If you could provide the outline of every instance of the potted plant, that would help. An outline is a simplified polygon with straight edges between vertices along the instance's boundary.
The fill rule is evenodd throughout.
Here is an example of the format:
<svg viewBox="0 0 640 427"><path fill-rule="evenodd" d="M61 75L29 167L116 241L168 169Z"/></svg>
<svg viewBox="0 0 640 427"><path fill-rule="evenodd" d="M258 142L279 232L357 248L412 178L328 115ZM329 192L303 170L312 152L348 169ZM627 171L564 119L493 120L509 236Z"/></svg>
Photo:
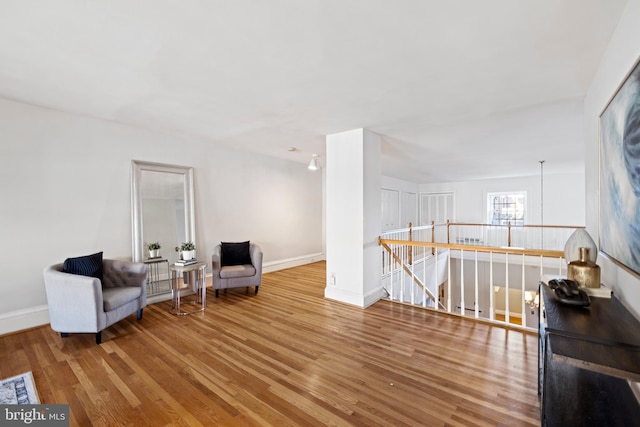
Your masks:
<svg viewBox="0 0 640 427"><path fill-rule="evenodd" d="M148 243L149 257L151 258L155 258L159 257L159 251L161 247L160 243L158 242Z"/></svg>
<svg viewBox="0 0 640 427"><path fill-rule="evenodd" d="M182 243L180 248L182 255L182 259L184 260L188 260L195 259L195 246L193 242L189 241L190 242L184 242Z"/></svg>

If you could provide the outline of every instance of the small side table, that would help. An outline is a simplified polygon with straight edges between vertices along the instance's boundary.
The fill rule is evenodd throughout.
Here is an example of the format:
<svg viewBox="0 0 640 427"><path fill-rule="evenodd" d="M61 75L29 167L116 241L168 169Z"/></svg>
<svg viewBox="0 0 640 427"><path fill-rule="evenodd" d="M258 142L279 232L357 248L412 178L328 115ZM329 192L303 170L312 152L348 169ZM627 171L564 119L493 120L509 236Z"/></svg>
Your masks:
<svg viewBox="0 0 640 427"><path fill-rule="evenodd" d="M178 315L186 315L204 311L206 307L206 269L207 263L200 262L186 266L169 265L169 269L171 274L172 306L169 311L173 314ZM188 311L181 310L181 290L189 287L191 285L196 294L196 299L193 304L201 303L201 308ZM178 281L179 277L183 277L183 282Z"/></svg>
<svg viewBox="0 0 640 427"><path fill-rule="evenodd" d="M147 280L148 294L150 289L152 291L159 291L160 283L160 265L166 264L167 270L167 279L169 275L169 260L159 257L157 258L149 258L143 261L144 263L148 265Z"/></svg>

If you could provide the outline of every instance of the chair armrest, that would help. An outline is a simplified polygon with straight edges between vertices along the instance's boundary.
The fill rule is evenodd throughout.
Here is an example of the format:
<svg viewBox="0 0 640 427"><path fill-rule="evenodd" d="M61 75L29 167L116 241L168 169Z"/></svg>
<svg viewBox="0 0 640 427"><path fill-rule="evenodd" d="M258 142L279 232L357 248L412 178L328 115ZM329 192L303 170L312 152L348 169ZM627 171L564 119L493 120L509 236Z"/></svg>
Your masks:
<svg viewBox="0 0 640 427"><path fill-rule="evenodd" d="M250 255L252 264L256 270L256 276L262 276L262 267L263 253L259 245L255 244L251 244L250 251Z"/></svg>
<svg viewBox="0 0 640 427"><path fill-rule="evenodd" d="M221 268L221 245L218 245L214 247L214 248L212 256L212 276L215 277L219 277Z"/></svg>
<svg viewBox="0 0 640 427"><path fill-rule="evenodd" d="M97 278L66 273L56 270L55 266L44 269L44 277L51 327L55 330L61 332L98 332L99 313L103 313L104 309L101 282Z"/></svg>

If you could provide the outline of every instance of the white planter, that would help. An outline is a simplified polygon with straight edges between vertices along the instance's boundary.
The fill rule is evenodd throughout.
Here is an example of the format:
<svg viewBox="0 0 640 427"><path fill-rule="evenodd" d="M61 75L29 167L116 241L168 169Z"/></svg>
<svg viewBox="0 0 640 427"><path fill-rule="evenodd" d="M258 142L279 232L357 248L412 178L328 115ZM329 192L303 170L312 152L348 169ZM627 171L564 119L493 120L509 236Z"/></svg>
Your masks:
<svg viewBox="0 0 640 427"><path fill-rule="evenodd" d="M195 258L195 250L190 250L192 251L182 251L182 259L185 260L190 260Z"/></svg>
<svg viewBox="0 0 640 427"><path fill-rule="evenodd" d="M149 258L156 258L160 256L159 253L159 249L155 249L153 250L149 250Z"/></svg>

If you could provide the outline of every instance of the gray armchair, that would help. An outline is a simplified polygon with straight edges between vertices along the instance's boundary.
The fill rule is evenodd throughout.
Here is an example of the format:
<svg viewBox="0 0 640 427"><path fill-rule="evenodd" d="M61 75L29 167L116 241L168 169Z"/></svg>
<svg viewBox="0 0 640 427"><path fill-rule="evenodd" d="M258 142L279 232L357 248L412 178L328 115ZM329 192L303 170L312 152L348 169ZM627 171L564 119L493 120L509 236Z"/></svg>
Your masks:
<svg viewBox="0 0 640 427"><path fill-rule="evenodd" d="M62 337L67 337L69 333L96 333L96 344L101 344L101 331L118 321L136 312L139 321L142 317L143 309L146 305L146 265L142 263L106 259L102 260L103 279L63 272L63 264L57 264L44 269L44 277L51 327L55 332L60 332Z"/></svg>
<svg viewBox="0 0 640 427"><path fill-rule="evenodd" d="M224 289L255 286L255 294L257 294L261 284L262 274L262 265L263 253L260 247L256 244L250 242L249 247L250 263L246 263L234 265L227 265L223 260L223 254L222 245L217 245L214 249L212 257L212 284L215 291L215 296L218 297L220 289Z"/></svg>

